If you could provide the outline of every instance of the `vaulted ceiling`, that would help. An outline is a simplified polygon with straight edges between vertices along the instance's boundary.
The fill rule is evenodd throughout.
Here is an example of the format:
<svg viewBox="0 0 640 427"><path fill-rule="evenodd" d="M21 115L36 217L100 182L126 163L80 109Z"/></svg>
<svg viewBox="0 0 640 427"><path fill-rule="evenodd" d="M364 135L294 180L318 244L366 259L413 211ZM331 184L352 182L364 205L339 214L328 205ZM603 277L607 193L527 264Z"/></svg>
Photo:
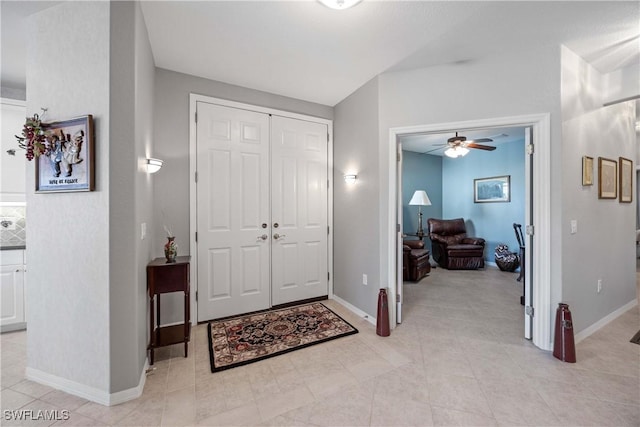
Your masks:
<svg viewBox="0 0 640 427"><path fill-rule="evenodd" d="M339 11L329 9L314 0L296 1L142 1L142 7L156 66L201 77L331 106L339 102L373 77L386 71L426 67L450 63L462 64L512 49L526 50L538 46L564 44L604 73L640 62L640 7L638 2L537 2L364 1L350 10ZM2 19L2 51L1 74L3 86L24 88L26 38L24 34L28 15L60 2L3 1L1 5Z"/></svg>

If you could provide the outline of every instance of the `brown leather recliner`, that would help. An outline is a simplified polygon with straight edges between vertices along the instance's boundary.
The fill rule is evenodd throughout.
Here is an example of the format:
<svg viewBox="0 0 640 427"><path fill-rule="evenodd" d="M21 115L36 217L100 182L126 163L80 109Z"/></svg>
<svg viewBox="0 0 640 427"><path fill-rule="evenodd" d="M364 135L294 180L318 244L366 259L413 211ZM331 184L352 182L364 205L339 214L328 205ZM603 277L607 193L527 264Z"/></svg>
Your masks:
<svg viewBox="0 0 640 427"><path fill-rule="evenodd" d="M430 254L429 250L424 248L424 242L421 240L403 240L403 280L415 281L416 282L422 279L430 272L431 268L429 261Z"/></svg>
<svg viewBox="0 0 640 427"><path fill-rule="evenodd" d="M428 223L429 236L432 242L432 248L434 260L442 267L449 269L473 269L484 268L484 253L485 241L483 238L467 237L465 224L462 218L448 220L429 218Z"/></svg>

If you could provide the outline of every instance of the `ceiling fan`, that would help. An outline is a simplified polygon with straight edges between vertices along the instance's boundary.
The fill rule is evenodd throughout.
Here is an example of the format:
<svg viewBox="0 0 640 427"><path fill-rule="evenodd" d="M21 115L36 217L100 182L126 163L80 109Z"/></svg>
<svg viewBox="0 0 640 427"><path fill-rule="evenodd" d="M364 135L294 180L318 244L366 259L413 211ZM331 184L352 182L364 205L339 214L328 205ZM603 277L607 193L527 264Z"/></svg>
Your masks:
<svg viewBox="0 0 640 427"><path fill-rule="evenodd" d="M466 136L458 135L457 131L455 136L448 139L446 144L438 144L441 146L448 146L444 153L449 157L454 158L468 154L469 148L485 150L486 151L493 151L497 147L480 144L478 143L491 142L494 140L490 138L480 138L473 140L467 140Z"/></svg>

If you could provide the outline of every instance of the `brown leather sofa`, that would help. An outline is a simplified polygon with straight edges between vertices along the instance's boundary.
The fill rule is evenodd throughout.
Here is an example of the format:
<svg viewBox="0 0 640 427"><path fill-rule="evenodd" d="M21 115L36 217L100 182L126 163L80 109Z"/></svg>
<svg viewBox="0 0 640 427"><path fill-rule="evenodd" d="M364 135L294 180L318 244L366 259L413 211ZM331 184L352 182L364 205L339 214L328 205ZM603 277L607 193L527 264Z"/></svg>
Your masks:
<svg viewBox="0 0 640 427"><path fill-rule="evenodd" d="M428 249L424 248L424 242L421 240L403 240L403 280L407 280L416 282L422 279L430 272L431 268L429 261L430 253Z"/></svg>
<svg viewBox="0 0 640 427"><path fill-rule="evenodd" d="M449 269L473 269L484 268L484 253L485 241L483 238L467 237L465 224L463 218L452 219L448 220L429 218L427 222L428 224L429 236L431 240L434 260L442 267Z"/></svg>

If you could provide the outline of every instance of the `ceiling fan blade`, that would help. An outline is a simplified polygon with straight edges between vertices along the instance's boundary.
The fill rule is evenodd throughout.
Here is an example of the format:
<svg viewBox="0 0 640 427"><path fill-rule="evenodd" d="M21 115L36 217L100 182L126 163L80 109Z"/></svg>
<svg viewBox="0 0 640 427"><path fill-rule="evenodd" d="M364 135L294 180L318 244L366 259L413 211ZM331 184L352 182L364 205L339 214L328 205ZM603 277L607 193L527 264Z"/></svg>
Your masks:
<svg viewBox="0 0 640 427"><path fill-rule="evenodd" d="M481 150L492 151L496 149L496 147L484 145L473 143L469 143L465 146L468 148L481 149Z"/></svg>
<svg viewBox="0 0 640 427"><path fill-rule="evenodd" d="M474 143L483 142L490 142L494 141L490 138L478 138L480 139L475 139L468 142Z"/></svg>

